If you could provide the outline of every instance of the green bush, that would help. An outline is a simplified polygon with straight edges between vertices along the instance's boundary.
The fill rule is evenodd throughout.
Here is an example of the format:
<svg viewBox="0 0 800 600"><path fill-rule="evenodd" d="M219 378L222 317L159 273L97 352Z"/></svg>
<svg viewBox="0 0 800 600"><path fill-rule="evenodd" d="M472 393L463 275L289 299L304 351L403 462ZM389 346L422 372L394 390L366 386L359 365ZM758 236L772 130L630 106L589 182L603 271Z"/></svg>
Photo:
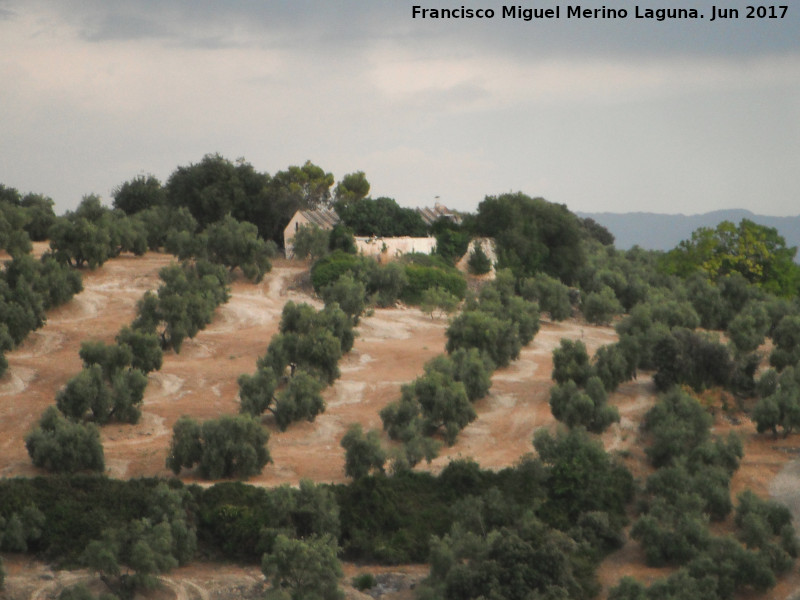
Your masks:
<svg viewBox="0 0 800 600"><path fill-rule="evenodd" d="M428 289L439 287L459 299L463 299L468 285L462 274L454 269L446 269L415 264L406 264L405 269L407 284L401 295L401 299L408 304L419 305L423 299L423 292Z"/></svg>
<svg viewBox="0 0 800 600"><path fill-rule="evenodd" d="M374 587L377 583L375 576L370 573L362 573L358 575L353 577L351 582L352 582L353 587L362 592L370 589Z"/></svg>
<svg viewBox="0 0 800 600"><path fill-rule="evenodd" d="M491 261L483 250L479 242L475 242L468 258L468 268L470 273L474 275L482 275L488 273L492 267Z"/></svg>
<svg viewBox="0 0 800 600"><path fill-rule="evenodd" d="M50 406L43 414L37 427L25 437L26 447L34 465L52 472L65 473L72 473L85 470L102 472L104 468L104 456L98 428L94 424L73 423L66 419L55 406Z"/></svg>
<svg viewBox="0 0 800 600"><path fill-rule="evenodd" d="M608 325L615 315L622 313L622 307L611 288L604 286L597 292L592 292L587 295L582 306L582 311L586 320L590 323L600 325Z"/></svg>
<svg viewBox="0 0 800 600"><path fill-rule="evenodd" d="M652 440L646 451L650 462L656 467L668 466L680 456L685 456L709 440L712 418L694 397L678 389L674 389L662 397L658 403L644 416L643 429L650 434Z"/></svg>
<svg viewBox="0 0 800 600"><path fill-rule="evenodd" d="M371 259L337 250L315 262L311 269L311 281L314 289L318 294L324 288L334 283L343 275L348 272L352 272L357 279L364 281L371 266L377 264Z"/></svg>
<svg viewBox="0 0 800 600"><path fill-rule="evenodd" d="M501 319L479 310L471 310L463 312L454 318L447 330L448 341L446 347L447 351L451 354L460 348L470 349L475 348L489 356L495 365L502 368L518 357L522 345L520 338L518 325L507 319Z"/></svg>
<svg viewBox="0 0 800 600"><path fill-rule="evenodd" d="M552 321L561 321L572 315L572 306L569 294L569 288L558 280L540 272L536 277L523 279L520 284L520 295L527 300L536 301L539 305L541 310L549 314Z"/></svg>

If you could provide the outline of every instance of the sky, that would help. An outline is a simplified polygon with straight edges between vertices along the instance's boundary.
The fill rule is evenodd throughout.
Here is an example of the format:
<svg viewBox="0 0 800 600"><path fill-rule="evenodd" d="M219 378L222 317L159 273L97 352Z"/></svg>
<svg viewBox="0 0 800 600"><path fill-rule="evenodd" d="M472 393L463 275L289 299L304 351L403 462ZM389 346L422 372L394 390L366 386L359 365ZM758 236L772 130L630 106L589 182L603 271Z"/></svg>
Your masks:
<svg viewBox="0 0 800 600"><path fill-rule="evenodd" d="M57 214L75 208L85 194L95 193L110 205L114 187L141 174L153 174L165 183L177 167L200 162L205 154L218 153L233 161L242 157L256 169L270 174L310 160L336 177L363 170L371 184L371 196L390 196L404 206L429 206L437 201L458 210L473 211L486 196L519 191L584 212L647 212L696 214L719 209L744 208L763 215L800 215L800 6L792 0L783 19L746 19L745 2L722 2L722 8L739 7L739 18L712 20L712 0L639 0L639 8L695 8L705 19L662 20L634 18L636 1L613 0L570 3L556 0L506 4L524 8L560 7L560 19L503 19L501 1L389 0L0 0L0 184L53 197ZM424 8L491 8L493 19L413 19L412 6ZM626 19L567 19L567 7L627 9Z"/></svg>

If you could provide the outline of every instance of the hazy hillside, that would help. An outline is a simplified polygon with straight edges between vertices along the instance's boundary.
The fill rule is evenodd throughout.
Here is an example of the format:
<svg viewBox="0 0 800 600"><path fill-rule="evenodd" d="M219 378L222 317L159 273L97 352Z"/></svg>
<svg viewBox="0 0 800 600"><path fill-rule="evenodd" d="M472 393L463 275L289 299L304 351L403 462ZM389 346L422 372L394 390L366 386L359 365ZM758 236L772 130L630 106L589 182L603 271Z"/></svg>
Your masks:
<svg viewBox="0 0 800 600"><path fill-rule="evenodd" d="M576 213L583 218L589 217L606 227L616 238L615 244L617 248L626 249L636 245L646 249L668 250L674 247L682 240L689 238L692 232L700 227L713 227L722 221L727 220L737 223L744 218L749 219L759 224L776 228L785 239L788 246L800 246L800 215L792 217L780 217L757 215L747 210L738 209L716 211L695 215L676 215L640 212L622 213Z"/></svg>

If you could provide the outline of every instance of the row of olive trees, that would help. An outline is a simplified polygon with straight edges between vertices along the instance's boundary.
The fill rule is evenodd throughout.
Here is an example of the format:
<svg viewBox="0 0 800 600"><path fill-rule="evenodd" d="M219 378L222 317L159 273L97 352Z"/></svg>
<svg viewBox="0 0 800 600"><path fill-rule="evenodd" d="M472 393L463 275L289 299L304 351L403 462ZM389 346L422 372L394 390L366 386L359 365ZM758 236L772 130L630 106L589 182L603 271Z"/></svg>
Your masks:
<svg viewBox="0 0 800 600"><path fill-rule="evenodd" d="M0 376L7 370L8 364L5 353L20 344L30 332L43 326L46 320L48 311L67 302L83 289L80 275L67 267L62 266L46 253L39 261L27 254L22 254L7 262L0 276Z"/></svg>
<svg viewBox="0 0 800 600"><path fill-rule="evenodd" d="M31 193L23 195L17 190L0 184L0 249L4 250L13 257L17 257L30 253L32 246L31 241L43 241L47 239L48 232L56 217L53 209L54 203L51 198L39 194Z"/></svg>
<svg viewBox="0 0 800 600"><path fill-rule="evenodd" d="M728 600L740 591L753 590L763 592L775 585L777 575L788 571L800 551L788 509L774 502L761 500L748 490L739 495L734 520L736 527L735 536L719 537L709 531L709 521L724 520L734 508L730 498L730 479L743 455L741 441L733 434L725 440L710 435L711 417L692 396L676 389L664 395L645 417L644 428L650 442L646 450L650 463L658 469L648 477L645 487L641 513L630 533L643 547L648 565L656 566L672 565L682 567L674 574L647 587L630 578L625 578L608 594L612 600L648 600L675 595Z"/></svg>
<svg viewBox="0 0 800 600"><path fill-rule="evenodd" d="M694 265L699 256L686 251L692 244L668 257L636 248L624 253L609 247L587 244L586 261L578 276L584 316L591 322L604 323L623 312L628 314L616 324L621 346L636 369L656 370L655 380L660 389L665 390L675 384L685 384L698 391L710 387L723 387L742 397L752 395L755 390L754 374L761 358L759 350L767 337L772 339L773 349L769 357L770 363L779 370L797 363L800 337L800 307L795 298L775 295L783 290L797 270L785 263L785 243L774 231L751 223L742 223L738 228L720 227L707 244L727 244L725 252L739 252L719 265L705 257L702 264ZM750 256L751 249L747 243L763 240L763 252ZM612 311L599 310L601 296L616 304ZM725 332L727 345L715 333L697 332L698 328ZM675 269L675 260L685 261L686 268ZM759 265L754 272L747 266Z"/></svg>
<svg viewBox="0 0 800 600"><path fill-rule="evenodd" d="M279 331L271 340L266 352L258 361L255 374L244 374L239 377L240 415L227 416L200 424L187 416L176 422L166 465L177 474L184 468L197 467L204 478L236 477L245 478L259 473L271 459L266 446L270 434L260 423L261 414L271 412L279 429L284 430L292 423L301 420L313 421L325 408L322 390L340 376L338 363L342 355L351 350L354 341L353 320L334 301L318 311L308 304L296 304L290 301L283 308Z"/></svg>
<svg viewBox="0 0 800 600"><path fill-rule="evenodd" d="M590 361L585 345L580 340L574 341L562 339L559 347L554 350L553 357L554 367L552 377L556 383L550 390L550 405L553 416L570 427L581 426L594 433L601 433L620 419L617 409L607 403L609 394L614 392L620 384L632 378L634 370L620 344L610 344L600 347Z"/></svg>
<svg viewBox="0 0 800 600"><path fill-rule="evenodd" d="M486 396L491 385L491 374L499 366L506 366L519 355L520 349L531 341L539 329L539 308L536 303L524 299L516 293L514 276L508 271L501 271L493 282L485 284L477 297L468 299L462 312L452 320L447 331L447 354L438 356L425 365L425 374L401 388L401 398L387 405L380 413L384 429L393 440L403 443L392 455L393 470L400 471L411 468L425 458L429 463L438 453L438 444L432 436L440 435L448 445L454 444L460 431L477 417L474 407L476 401ZM363 432L354 426L342 441L346 454L346 471L349 476L359 477L374 471L383 471L387 453L380 448L377 432Z"/></svg>
<svg viewBox="0 0 800 600"><path fill-rule="evenodd" d="M76 210L67 212L64 216L56 218L48 233L53 254L60 262L73 266L95 268L125 251L140 255L149 250L165 249L182 260L201 259L228 267L231 273L238 267L248 279L258 282L271 268L270 258L276 254L276 245L259 237L257 228L253 223L242 222L227 214L216 221L201 225L186 207L155 205L133 214L104 206L96 195L85 196Z"/></svg>
<svg viewBox="0 0 800 600"><path fill-rule="evenodd" d="M164 267L160 272L162 283L156 294L147 292L139 304L137 317L130 327L122 327L113 345L98 341L85 341L79 349L84 368L57 393L55 406L46 410L37 427L26 436L26 446L34 464L49 471L72 472L83 470L103 471L104 467L103 451L97 426L110 422L135 423L139 420L148 373L161 368L164 349L171 347L178 351L184 338L193 336L210 322L217 305L229 299L224 267L201 261Z"/></svg>
<svg viewBox="0 0 800 600"><path fill-rule="evenodd" d="M267 411L272 413L279 427L283 430L292 422L303 419L312 420L323 408L320 392L324 386L329 385L340 376L338 363L342 356L351 350L354 342L353 320L334 301L318 311L308 304L296 304L290 301L284 305L278 333L272 338L264 356L259 358L256 372L253 376L245 374L239 377L241 412L258 416Z"/></svg>

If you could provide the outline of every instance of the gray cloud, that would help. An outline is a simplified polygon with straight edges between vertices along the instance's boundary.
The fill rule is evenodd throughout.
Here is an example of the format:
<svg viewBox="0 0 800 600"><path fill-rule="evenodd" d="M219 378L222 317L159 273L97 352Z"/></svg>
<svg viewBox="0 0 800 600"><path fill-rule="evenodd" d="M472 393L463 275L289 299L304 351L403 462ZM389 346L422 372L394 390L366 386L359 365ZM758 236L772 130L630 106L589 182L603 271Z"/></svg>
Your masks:
<svg viewBox="0 0 800 600"><path fill-rule="evenodd" d="M510 19L499 18L503 5L542 8L541 2L502 3L495 0L464 0L460 4L447 1L400 0L369 2L361 0L341 0L337 2L237 0L223 2L204 0L141 0L134 2L119 0L38 0L75 24L87 40L100 41L142 39L161 39L181 44L214 47L251 43L276 44L333 52L374 39L393 39L401 43L411 42L460 51L483 48L520 57L579 56L588 52L606 55L626 55L634 50L638 56L690 55L735 56L793 52L800 48L797 11L790 10L785 20L744 19L709 22L713 0L698 0L681 4L698 9L707 19L695 22L634 19L635 0L606 1L592 0L576 3L552 2L565 11L568 4L590 9L604 7L628 10L629 18L622 20L561 19L557 21ZM414 4L429 8L477 7L494 8L497 14L493 20L459 20L411 19L411 11Z"/></svg>
<svg viewBox="0 0 800 600"><path fill-rule="evenodd" d="M795 9L786 22L680 23L617 22L411 21L411 5L422 0L265 1L149 0L0 0L0 53L10 58L0 63L0 99L5 118L0 120L0 183L52 195L60 209L71 208L87 191L107 195L114 186L144 170L165 179L173 169L215 151L232 159L244 155L257 169L272 172L310 159L338 176L358 169L366 171L376 195L392 196L408 206L429 202L436 195L454 206L472 210L484 195L517 189L583 210L634 210L686 211L735 206L762 212L796 212L800 150L800 45ZM632 0L608 0L606 5L632 7ZM687 1L687 5L710 6L710 0ZM457 4L448 0L433 0L427 6Z"/></svg>

